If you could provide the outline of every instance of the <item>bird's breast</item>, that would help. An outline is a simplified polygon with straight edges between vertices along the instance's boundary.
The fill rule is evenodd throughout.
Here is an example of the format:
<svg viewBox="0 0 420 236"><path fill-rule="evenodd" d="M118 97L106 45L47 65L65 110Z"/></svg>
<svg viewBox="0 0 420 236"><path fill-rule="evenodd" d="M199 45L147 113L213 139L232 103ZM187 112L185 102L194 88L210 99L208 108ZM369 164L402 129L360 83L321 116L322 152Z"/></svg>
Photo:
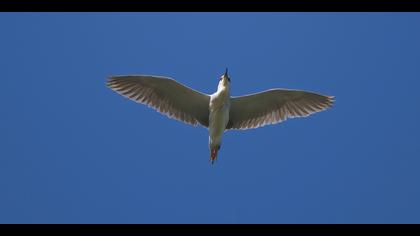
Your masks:
<svg viewBox="0 0 420 236"><path fill-rule="evenodd" d="M221 138L221 136L225 130L226 127L229 120L230 104L230 98L225 99L224 97L220 96L218 97L214 97L214 98L210 100L210 108L209 127L210 135L212 140L217 140Z"/></svg>
<svg viewBox="0 0 420 236"><path fill-rule="evenodd" d="M210 111L213 111L220 110L224 107L229 107L230 105L230 97L229 93L225 90L221 90L212 95L211 95L209 107Z"/></svg>

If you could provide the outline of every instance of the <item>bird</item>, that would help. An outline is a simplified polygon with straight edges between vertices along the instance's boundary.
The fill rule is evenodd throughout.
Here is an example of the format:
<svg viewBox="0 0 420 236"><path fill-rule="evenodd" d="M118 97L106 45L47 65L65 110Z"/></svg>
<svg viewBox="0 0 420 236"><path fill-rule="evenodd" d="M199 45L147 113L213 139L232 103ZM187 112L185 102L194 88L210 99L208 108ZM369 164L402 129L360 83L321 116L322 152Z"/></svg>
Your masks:
<svg viewBox="0 0 420 236"><path fill-rule="evenodd" d="M223 132L230 130L241 130L252 129L282 122L289 118L303 117L331 108L335 97L308 91L278 88L269 89L261 92L240 96L230 96L231 80L226 67L225 73L220 76L216 92L208 94L197 91L178 82L170 77L151 75L129 75L109 76L106 84L109 88L123 96L139 103L146 105L167 116L190 125L208 128L209 134L210 163L214 165L221 147Z"/></svg>

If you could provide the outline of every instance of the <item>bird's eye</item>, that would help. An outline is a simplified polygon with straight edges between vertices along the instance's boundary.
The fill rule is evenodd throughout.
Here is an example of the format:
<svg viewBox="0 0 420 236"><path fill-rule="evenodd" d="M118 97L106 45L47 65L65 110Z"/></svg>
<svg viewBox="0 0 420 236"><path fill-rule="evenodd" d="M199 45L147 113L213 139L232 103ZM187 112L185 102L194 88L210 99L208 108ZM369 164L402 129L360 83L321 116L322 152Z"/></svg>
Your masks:
<svg viewBox="0 0 420 236"><path fill-rule="evenodd" d="M228 81L231 82L230 78L228 76Z"/></svg>

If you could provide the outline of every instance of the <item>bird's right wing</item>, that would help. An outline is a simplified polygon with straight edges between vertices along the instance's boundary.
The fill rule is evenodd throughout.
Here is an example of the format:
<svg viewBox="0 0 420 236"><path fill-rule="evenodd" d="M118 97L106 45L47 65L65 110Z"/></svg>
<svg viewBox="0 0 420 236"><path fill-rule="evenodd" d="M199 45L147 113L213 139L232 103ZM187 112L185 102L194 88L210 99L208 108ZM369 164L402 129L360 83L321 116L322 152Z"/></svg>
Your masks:
<svg viewBox="0 0 420 236"><path fill-rule="evenodd" d="M107 84L111 89L132 100L146 105L169 117L196 126L198 123L208 128L209 122L209 108L210 96L206 94L201 93L183 85L170 78L157 76L139 75L137 76L115 76L109 77Z"/></svg>
<svg viewBox="0 0 420 236"><path fill-rule="evenodd" d="M298 90L276 89L271 89L266 91L249 95L231 98L231 104L229 121L226 129L246 129L257 128L265 125L278 123L287 119L287 118L300 117L304 117L316 112L318 112L326 109L332 105L334 97L321 95L316 93Z"/></svg>

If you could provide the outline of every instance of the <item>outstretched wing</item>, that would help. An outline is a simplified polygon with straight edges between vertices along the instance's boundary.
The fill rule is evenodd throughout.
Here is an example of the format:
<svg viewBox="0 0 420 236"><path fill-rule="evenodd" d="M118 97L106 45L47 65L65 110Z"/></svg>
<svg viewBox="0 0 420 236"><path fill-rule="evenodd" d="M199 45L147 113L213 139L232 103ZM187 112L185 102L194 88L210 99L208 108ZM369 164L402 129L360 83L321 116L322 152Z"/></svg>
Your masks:
<svg viewBox="0 0 420 236"><path fill-rule="evenodd" d="M209 108L210 96L206 94L201 93L181 84L170 78L157 76L140 75L136 76L113 76L108 78L107 85L108 87L122 95L132 100L146 105L171 118L196 126L198 123L206 127L209 125Z"/></svg>
<svg viewBox="0 0 420 236"><path fill-rule="evenodd" d="M226 129L248 129L261 127L265 125L280 123L288 118L299 117L304 117L316 112L322 111L332 106L334 96L326 96L310 92L298 90L275 89L271 89L266 91L249 95L231 98L230 118Z"/></svg>

